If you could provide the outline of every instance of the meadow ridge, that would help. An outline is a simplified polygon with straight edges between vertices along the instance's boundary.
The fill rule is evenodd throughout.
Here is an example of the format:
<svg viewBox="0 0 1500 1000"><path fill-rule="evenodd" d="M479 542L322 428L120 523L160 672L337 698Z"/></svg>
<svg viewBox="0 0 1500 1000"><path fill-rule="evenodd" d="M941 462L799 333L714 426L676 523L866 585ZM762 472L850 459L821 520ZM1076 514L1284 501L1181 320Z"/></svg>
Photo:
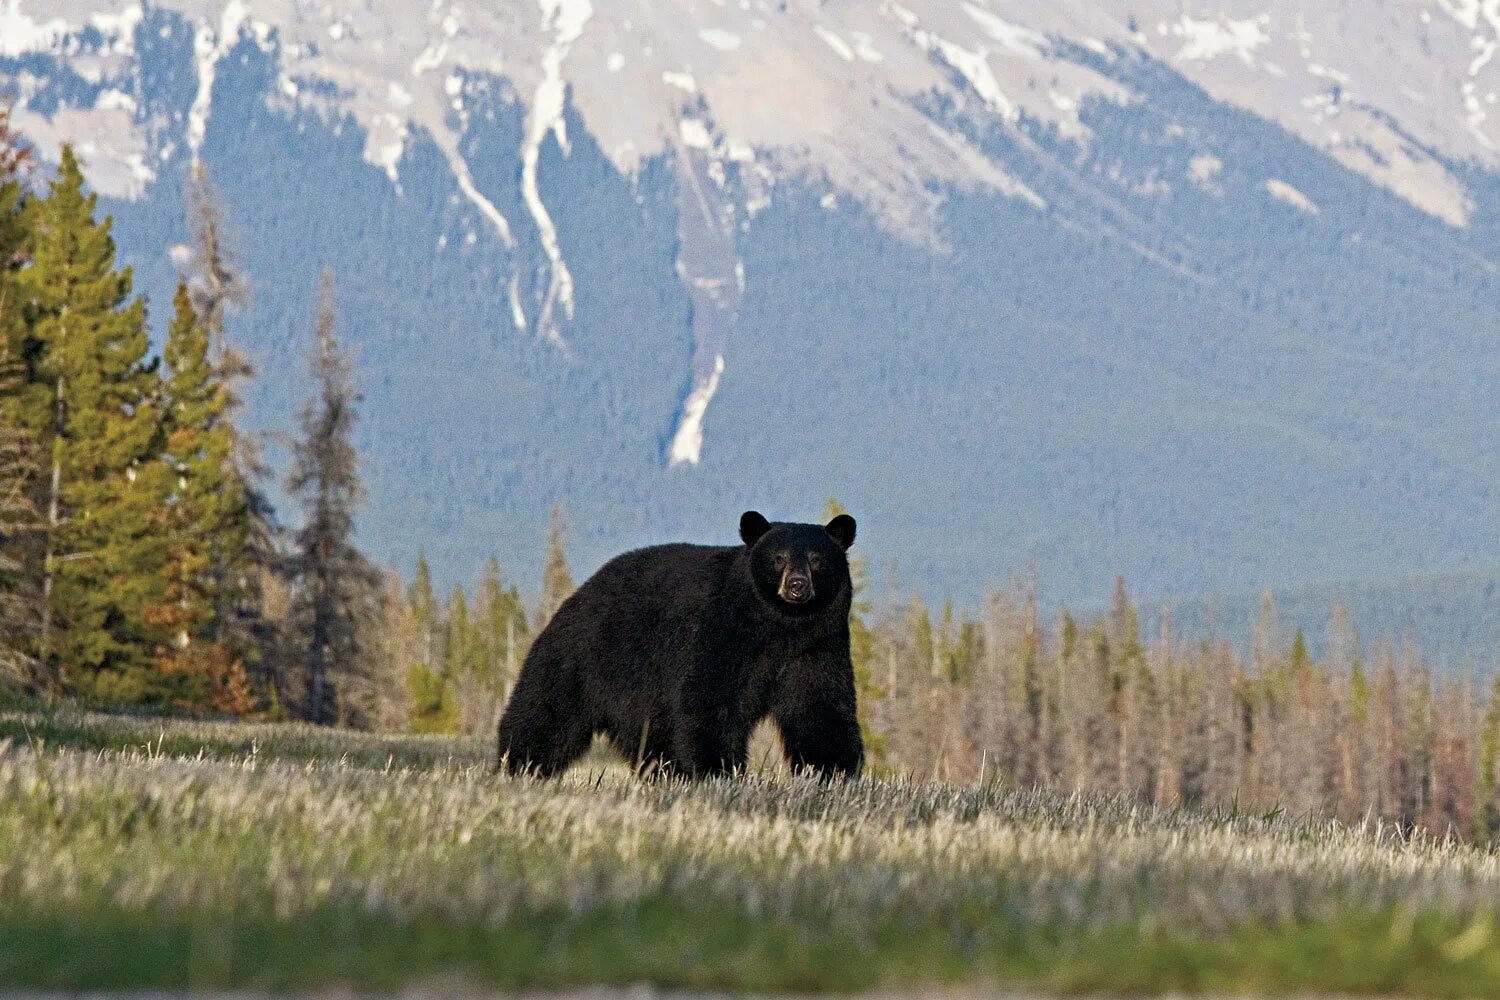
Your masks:
<svg viewBox="0 0 1500 1000"><path fill-rule="evenodd" d="M775 770L696 784L638 780L598 757L548 784L493 775L486 740L363 735L292 724L206 723L67 711L0 714L0 982L11 987L82 989L395 989L445 984L464 989L567 988L591 983L727 990L789 991L999 987L1048 993L1314 990L1468 997L1500 988L1499 859L1491 852L1374 825L1356 828L1286 816L1160 810L1113 798L884 779L822 785Z"/></svg>

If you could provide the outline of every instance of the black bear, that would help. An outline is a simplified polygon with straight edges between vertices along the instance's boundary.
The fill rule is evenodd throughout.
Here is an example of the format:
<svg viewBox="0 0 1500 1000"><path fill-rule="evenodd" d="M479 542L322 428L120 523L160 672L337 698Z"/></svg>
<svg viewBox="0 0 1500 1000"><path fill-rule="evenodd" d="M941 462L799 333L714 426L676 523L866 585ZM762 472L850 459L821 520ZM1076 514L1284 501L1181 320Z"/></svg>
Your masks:
<svg viewBox="0 0 1500 1000"><path fill-rule="evenodd" d="M558 774L586 751L595 733L602 733L640 769L705 777L745 767L750 733L763 718L773 719L792 765L825 776L857 774L864 762L848 640L852 587L846 551L855 541L856 522L845 513L826 524L772 523L755 510L741 516L739 546L661 545L628 552L608 562L565 601L531 647L498 729L499 761L510 773Z"/></svg>

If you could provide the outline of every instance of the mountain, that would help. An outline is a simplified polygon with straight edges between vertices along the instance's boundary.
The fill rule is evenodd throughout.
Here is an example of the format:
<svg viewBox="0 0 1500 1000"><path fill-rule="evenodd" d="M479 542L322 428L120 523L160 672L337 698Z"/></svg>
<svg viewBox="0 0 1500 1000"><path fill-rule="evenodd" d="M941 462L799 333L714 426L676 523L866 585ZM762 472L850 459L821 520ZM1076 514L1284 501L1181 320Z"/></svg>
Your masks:
<svg viewBox="0 0 1500 1000"><path fill-rule="evenodd" d="M46 157L74 140L161 323L185 235L182 188L190 162L204 159L226 199L256 294L235 329L262 369L249 403L258 426L282 431L305 388L300 362L318 269L337 271L344 332L360 349L365 400L361 437L372 495L361 532L372 553L405 566L424 548L441 577L464 580L493 551L513 575L535 579L547 504L567 503L575 568L586 572L620 547L663 539L729 540L746 506L784 517L814 517L830 493L855 512L878 579L967 599L1018 568L1036 566L1048 601L1095 602L1119 573L1138 595L1253 592L1332 579L1372 581L1500 563L1500 535L1489 526L1500 486L1500 340L1500 0L1167 3L1004 0L461 3L382 0L0 0L0 75L18 96L19 124Z"/></svg>

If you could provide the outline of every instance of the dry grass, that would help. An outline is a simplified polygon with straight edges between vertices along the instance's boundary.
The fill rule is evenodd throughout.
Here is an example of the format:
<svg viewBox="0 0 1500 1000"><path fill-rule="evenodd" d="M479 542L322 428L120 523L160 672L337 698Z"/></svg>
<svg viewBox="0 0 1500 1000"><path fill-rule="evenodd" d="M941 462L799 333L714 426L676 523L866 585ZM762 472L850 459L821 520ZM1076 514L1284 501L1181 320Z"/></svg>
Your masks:
<svg viewBox="0 0 1500 1000"><path fill-rule="evenodd" d="M292 726L179 722L66 713L48 716L0 715L0 900L0 982L41 986L322 985L333 983L387 987L446 976L500 987L645 980L687 986L797 988L1009 982L1054 988L1329 988L1461 993L1500 983L1500 951L1492 934L1500 892L1500 858L1468 846L1400 837L1393 831L1266 816L1161 811L1113 799L887 780L824 785L775 773L696 784L636 781L614 765L580 769L551 784L492 775L484 743L428 737L377 737Z"/></svg>

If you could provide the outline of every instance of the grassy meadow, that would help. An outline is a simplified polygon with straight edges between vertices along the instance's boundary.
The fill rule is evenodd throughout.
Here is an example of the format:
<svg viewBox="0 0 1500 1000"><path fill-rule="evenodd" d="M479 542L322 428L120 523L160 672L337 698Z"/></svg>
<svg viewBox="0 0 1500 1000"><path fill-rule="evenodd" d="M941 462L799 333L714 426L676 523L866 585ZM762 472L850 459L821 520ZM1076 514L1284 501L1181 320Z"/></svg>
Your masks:
<svg viewBox="0 0 1500 1000"><path fill-rule="evenodd" d="M375 736L296 725L196 722L73 711L11 710L0 717L0 985L60 988L391 988L437 984L508 988L651 982L665 986L790 991L1002 986L1052 992L1319 990L1465 996L1500 993L1500 863L1492 852L1372 825L1359 828L1283 815L1162 810L1112 798L883 779L824 785L773 770L701 784L637 780L600 757L549 784L491 774L488 742L453 737Z"/></svg>

